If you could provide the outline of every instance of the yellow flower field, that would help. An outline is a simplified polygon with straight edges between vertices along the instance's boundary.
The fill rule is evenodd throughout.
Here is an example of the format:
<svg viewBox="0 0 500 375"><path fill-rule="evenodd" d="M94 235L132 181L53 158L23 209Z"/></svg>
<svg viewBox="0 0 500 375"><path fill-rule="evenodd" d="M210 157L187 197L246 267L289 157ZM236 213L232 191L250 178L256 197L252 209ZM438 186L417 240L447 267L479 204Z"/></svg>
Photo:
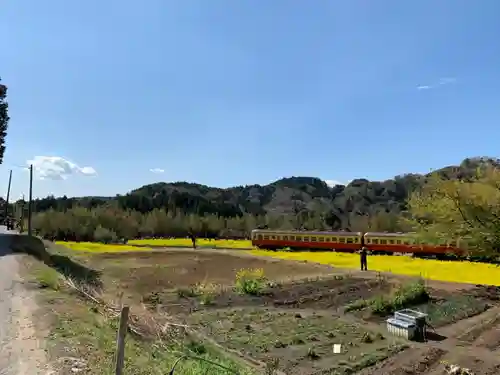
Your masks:
<svg viewBox="0 0 500 375"><path fill-rule="evenodd" d="M420 276L426 279L477 284L484 284L500 286L500 268L495 265L482 263L475 263L463 261L445 261L416 259L406 256L378 256L368 256L368 269L376 271L415 276ZM275 258L295 260L308 261L331 265L335 267L346 268L359 269L360 264L359 255L355 254L351 254L330 252L289 252L255 250L248 252L254 255L275 257Z"/></svg>
<svg viewBox="0 0 500 375"><path fill-rule="evenodd" d="M139 251L151 251L152 249L145 247L140 247L128 245L124 245L110 244L108 245L100 243L84 242L74 242L56 241L56 244L66 247L72 250L78 251L100 253L116 252Z"/></svg>
<svg viewBox="0 0 500 375"><path fill-rule="evenodd" d="M128 245L133 245L161 247L191 247L192 243L190 239L186 238L176 238L174 239L144 239L132 240L128 241ZM200 239L202 238L195 240L198 247L220 248L237 249L252 249L253 247L250 240L216 240Z"/></svg>

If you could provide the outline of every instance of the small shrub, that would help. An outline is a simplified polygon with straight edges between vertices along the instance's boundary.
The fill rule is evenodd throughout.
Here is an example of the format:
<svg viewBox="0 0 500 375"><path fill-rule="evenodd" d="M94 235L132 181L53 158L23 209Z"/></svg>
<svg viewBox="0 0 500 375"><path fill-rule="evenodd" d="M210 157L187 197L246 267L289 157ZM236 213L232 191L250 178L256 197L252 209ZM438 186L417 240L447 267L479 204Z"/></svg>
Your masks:
<svg viewBox="0 0 500 375"><path fill-rule="evenodd" d="M150 293L146 296L143 296L142 298L142 302L146 304L150 305L153 307L155 307L162 304L162 298L159 292L155 291Z"/></svg>
<svg viewBox="0 0 500 375"><path fill-rule="evenodd" d="M266 286L267 281L264 275L263 269L242 269L237 272L236 276L236 280L235 287L237 292L241 294L258 295L262 294Z"/></svg>
<svg viewBox="0 0 500 375"><path fill-rule="evenodd" d="M390 299L385 296L381 295L383 296L378 296L373 299L372 300L370 306L373 313L379 315L385 315L391 313L394 308L393 304L392 304Z"/></svg>
<svg viewBox="0 0 500 375"><path fill-rule="evenodd" d="M198 295L198 291L196 290L197 286L189 286L191 287L183 288L178 288L176 291L179 298L195 297Z"/></svg>
<svg viewBox="0 0 500 375"><path fill-rule="evenodd" d="M316 360L320 358L320 356L315 350L313 347L310 347L308 350L307 357L312 360Z"/></svg>
<svg viewBox="0 0 500 375"><path fill-rule="evenodd" d="M207 353L207 350L204 344L203 343L192 340L190 340L186 345L186 349L192 352L197 355L203 355Z"/></svg>
<svg viewBox="0 0 500 375"><path fill-rule="evenodd" d="M195 286L195 292L196 294L199 298L201 304L204 305L209 305L213 304L215 298L219 293L219 289L218 285L211 283L200 283Z"/></svg>
<svg viewBox="0 0 500 375"><path fill-rule="evenodd" d="M366 334L365 332L361 338L361 342L365 343L366 344L371 344L374 340L372 336L367 331Z"/></svg>
<svg viewBox="0 0 500 375"><path fill-rule="evenodd" d="M368 306L371 302L370 300L361 299L356 301L355 301L347 305L346 306L344 310L347 312L361 310Z"/></svg>
<svg viewBox="0 0 500 375"><path fill-rule="evenodd" d="M265 375L274 375L278 373L279 369L280 359L276 357L272 357L270 358L269 358L265 361L266 365L265 370Z"/></svg>
<svg viewBox="0 0 500 375"><path fill-rule="evenodd" d="M416 282L402 285L389 297L381 296L375 298L371 304L372 312L376 314L383 315L391 313L397 310L408 306L415 305L427 302L430 297L422 279Z"/></svg>

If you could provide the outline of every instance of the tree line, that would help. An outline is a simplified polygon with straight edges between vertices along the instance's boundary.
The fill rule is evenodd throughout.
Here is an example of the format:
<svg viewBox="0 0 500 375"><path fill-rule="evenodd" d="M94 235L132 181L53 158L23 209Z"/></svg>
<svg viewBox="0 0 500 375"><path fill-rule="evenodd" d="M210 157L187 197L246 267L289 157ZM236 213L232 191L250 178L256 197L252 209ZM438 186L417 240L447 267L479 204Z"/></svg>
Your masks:
<svg viewBox="0 0 500 375"><path fill-rule="evenodd" d="M247 239L253 229L260 228L291 230L336 230L331 227L336 225L336 217L310 212L303 216L289 215L244 215L237 217L224 217L213 214L201 216L193 214L186 214L179 210L155 209L145 214L134 210L124 210L111 204L94 208L75 207L64 211L49 210L34 214L32 224L36 234L50 240L111 242L124 241L137 238L172 237L185 237L192 234L199 238L220 238ZM388 213L381 213L377 216L359 216L352 220L350 231L395 231L400 229L397 217ZM17 213L18 220L26 229L26 209L25 205L23 210Z"/></svg>
<svg viewBox="0 0 500 375"><path fill-rule="evenodd" d="M214 238L249 238L250 232L256 228L262 228L292 230L336 230L340 218L331 211L300 211L290 214L273 214L257 215L245 214L234 217L225 217L215 214L205 215L187 214L178 209L157 209L144 213L134 210L123 210L115 201L94 208L74 207L63 211L49 210L35 214L33 218L33 228L41 236L54 240L91 241L112 242L136 238L159 237L184 237L192 233L197 237ZM383 211L370 215L350 215L348 230L355 231L364 231L413 232L429 243L440 242L444 239L452 239L463 238L467 239L468 249L478 255L500 255L500 171L498 167L486 164L477 170L475 175L467 175L460 179L450 179L438 174L431 175L423 186L412 193L407 200L407 210L397 214Z"/></svg>

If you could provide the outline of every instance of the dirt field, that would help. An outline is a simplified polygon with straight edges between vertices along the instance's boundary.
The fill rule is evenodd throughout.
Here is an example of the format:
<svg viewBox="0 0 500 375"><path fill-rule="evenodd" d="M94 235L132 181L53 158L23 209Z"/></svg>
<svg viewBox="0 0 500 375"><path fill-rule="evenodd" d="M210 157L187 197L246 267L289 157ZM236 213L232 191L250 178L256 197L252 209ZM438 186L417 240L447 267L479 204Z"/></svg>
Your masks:
<svg viewBox="0 0 500 375"><path fill-rule="evenodd" d="M430 283L426 286L431 299L411 306L427 313L431 327L427 342L410 342L392 337L386 332L385 321L387 314L375 314L367 307L346 312L346 307L361 300L369 300L382 295L391 295L400 285L408 282L408 278L365 272L335 270L327 266L265 258L258 258L229 251L188 250L184 249L150 253L95 254L81 259L100 272L106 294L112 296L124 291L129 302L135 304L144 303L159 314L167 313L197 329L206 340L222 346L252 363L279 370L283 374L347 374L380 375L445 374L443 361L470 367L478 375L500 373L500 318L499 289L493 287L440 283ZM256 295L235 292L236 272L242 269L262 269L267 280L264 290ZM341 353L333 353L333 344L341 344Z"/></svg>

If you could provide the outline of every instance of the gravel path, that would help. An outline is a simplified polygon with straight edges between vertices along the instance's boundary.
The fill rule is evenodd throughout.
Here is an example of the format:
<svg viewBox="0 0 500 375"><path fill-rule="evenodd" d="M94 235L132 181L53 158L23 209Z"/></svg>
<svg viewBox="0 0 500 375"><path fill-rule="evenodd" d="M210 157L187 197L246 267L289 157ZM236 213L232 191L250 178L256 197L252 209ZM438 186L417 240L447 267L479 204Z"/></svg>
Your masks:
<svg viewBox="0 0 500 375"><path fill-rule="evenodd" d="M33 293L25 288L19 275L19 262L20 256L11 254L9 249L10 241L9 233L4 227L0 226L0 346L0 375L25 375L52 374L47 365L46 354L36 336L33 322L37 307Z"/></svg>

